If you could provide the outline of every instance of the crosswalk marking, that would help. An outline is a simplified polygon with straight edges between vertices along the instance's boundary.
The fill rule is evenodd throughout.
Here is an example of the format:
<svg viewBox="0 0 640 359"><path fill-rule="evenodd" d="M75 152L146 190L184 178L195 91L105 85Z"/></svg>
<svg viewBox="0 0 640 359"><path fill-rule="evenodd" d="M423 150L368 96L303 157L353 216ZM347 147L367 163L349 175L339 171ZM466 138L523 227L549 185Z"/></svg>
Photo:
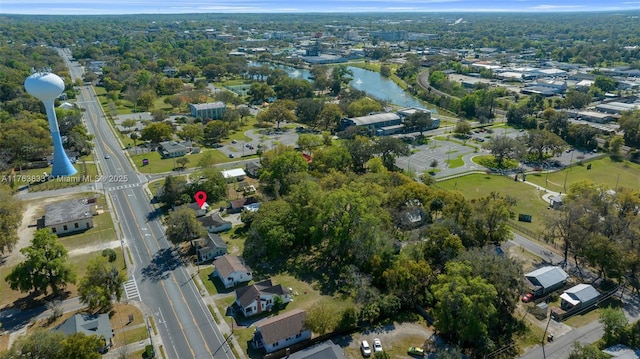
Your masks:
<svg viewBox="0 0 640 359"><path fill-rule="evenodd" d="M113 191L125 189L129 188L138 187L142 185L139 183L135 183L137 184L130 184L118 186L114 187L106 188L107 191Z"/></svg>
<svg viewBox="0 0 640 359"><path fill-rule="evenodd" d="M130 300L136 298L141 299L140 296L136 282L134 277L132 275L132 278L124 283L124 288L126 297Z"/></svg>

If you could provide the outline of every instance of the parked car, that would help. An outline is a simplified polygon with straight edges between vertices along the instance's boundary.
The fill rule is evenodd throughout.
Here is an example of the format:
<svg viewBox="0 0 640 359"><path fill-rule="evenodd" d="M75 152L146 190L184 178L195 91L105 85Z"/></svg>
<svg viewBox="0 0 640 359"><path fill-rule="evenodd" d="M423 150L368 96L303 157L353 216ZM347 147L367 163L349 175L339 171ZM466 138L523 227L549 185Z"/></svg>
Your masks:
<svg viewBox="0 0 640 359"><path fill-rule="evenodd" d="M373 341L373 348L374 352L382 352L383 350L381 343L381 341L379 338L375 338Z"/></svg>
<svg viewBox="0 0 640 359"><path fill-rule="evenodd" d="M527 293L523 295L521 299L523 301L521 302L527 303L533 300L534 299L534 295L531 293Z"/></svg>
<svg viewBox="0 0 640 359"><path fill-rule="evenodd" d="M361 343L360 348L361 352L364 357L370 357L372 352L368 342L365 340L364 339Z"/></svg>
<svg viewBox="0 0 640 359"><path fill-rule="evenodd" d="M423 349L419 347L410 347L407 351L408 354L414 356L424 357L424 349Z"/></svg>
<svg viewBox="0 0 640 359"><path fill-rule="evenodd" d="M238 142L236 140L232 140L231 142L232 144L236 144Z"/></svg>
<svg viewBox="0 0 640 359"><path fill-rule="evenodd" d="M229 155L229 158L234 158L235 157L231 152Z"/></svg>

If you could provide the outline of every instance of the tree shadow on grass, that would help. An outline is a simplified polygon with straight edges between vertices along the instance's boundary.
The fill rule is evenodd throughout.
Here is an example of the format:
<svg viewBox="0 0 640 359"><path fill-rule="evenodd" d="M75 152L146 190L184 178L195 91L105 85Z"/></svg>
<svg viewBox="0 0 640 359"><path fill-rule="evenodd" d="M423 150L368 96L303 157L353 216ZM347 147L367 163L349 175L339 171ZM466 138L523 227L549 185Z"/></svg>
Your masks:
<svg viewBox="0 0 640 359"><path fill-rule="evenodd" d="M168 278L171 271L183 265L180 255L176 249L172 248L163 248L155 253L150 263L142 269L143 281L148 279L153 282Z"/></svg>
<svg viewBox="0 0 640 359"><path fill-rule="evenodd" d="M47 310L47 303L54 300L64 300L69 296L69 292L64 291L56 296L52 294L45 296L37 294L30 294L17 300L10 306L3 308L2 312L0 312L0 326L3 330L14 331L19 329L30 323L38 316Z"/></svg>

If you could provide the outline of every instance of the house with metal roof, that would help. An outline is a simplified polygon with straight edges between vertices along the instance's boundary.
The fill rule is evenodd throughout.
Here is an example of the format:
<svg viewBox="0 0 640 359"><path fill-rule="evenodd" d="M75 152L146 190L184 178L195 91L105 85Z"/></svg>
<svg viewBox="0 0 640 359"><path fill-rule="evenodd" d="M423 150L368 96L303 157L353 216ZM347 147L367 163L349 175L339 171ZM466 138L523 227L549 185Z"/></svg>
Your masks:
<svg viewBox="0 0 640 359"><path fill-rule="evenodd" d="M307 317L307 311L300 309L295 309L285 313L272 317L261 320L255 324L255 330L253 338L251 341L253 347L257 349L264 349L268 354L290 346L297 343L310 339L311 335L311 330L306 326L305 321Z"/></svg>
<svg viewBox="0 0 640 359"><path fill-rule="evenodd" d="M540 296L548 294L564 286L569 276L563 269L557 266L545 266L529 273L525 274L529 287L535 296Z"/></svg>
<svg viewBox="0 0 640 359"><path fill-rule="evenodd" d="M565 310L570 310L568 309L587 307L597 302L598 298L600 297L600 293L591 285L587 284L579 284L575 286L566 290L560 295L561 301L561 308Z"/></svg>

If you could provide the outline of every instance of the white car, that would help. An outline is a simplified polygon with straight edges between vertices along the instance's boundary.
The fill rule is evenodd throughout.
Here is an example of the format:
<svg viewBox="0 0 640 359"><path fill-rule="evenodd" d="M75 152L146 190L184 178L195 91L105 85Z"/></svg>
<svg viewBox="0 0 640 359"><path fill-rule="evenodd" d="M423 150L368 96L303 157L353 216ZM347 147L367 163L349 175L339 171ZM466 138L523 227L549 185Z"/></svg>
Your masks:
<svg viewBox="0 0 640 359"><path fill-rule="evenodd" d="M373 346L374 352L382 352L383 350L381 343L381 341L379 338L375 338L373 341Z"/></svg>
<svg viewBox="0 0 640 359"><path fill-rule="evenodd" d="M372 352L368 342L365 340L364 339L361 343L360 348L361 351L363 356L366 357L370 357Z"/></svg>

